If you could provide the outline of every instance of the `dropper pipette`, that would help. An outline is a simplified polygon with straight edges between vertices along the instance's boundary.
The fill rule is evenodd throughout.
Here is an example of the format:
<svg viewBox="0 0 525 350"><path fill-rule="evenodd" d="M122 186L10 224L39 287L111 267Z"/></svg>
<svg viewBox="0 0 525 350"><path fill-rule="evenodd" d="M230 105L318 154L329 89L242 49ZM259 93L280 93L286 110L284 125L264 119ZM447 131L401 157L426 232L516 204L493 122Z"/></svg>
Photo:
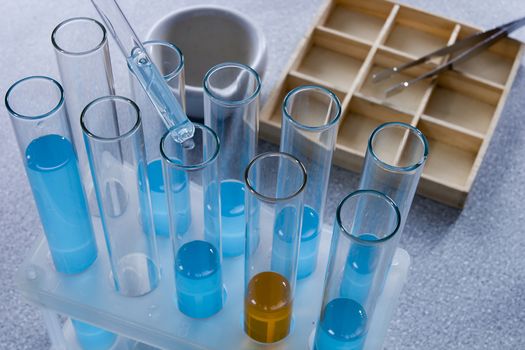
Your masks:
<svg viewBox="0 0 525 350"><path fill-rule="evenodd" d="M192 138L194 133L194 127L165 81L162 75L154 64L120 8L116 0L90 0L104 22L108 30L111 34L125 57L129 68L137 78L149 98L161 116L167 128L173 130L171 133L175 141L181 143Z"/></svg>

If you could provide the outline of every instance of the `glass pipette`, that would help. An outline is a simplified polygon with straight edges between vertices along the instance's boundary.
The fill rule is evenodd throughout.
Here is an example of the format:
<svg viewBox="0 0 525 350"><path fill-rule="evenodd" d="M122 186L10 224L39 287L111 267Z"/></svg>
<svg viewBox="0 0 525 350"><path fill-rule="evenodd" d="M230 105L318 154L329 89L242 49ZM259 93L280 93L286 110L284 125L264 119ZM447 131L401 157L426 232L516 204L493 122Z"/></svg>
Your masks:
<svg viewBox="0 0 525 350"><path fill-rule="evenodd" d="M171 132L176 142L182 143L192 138L194 131L194 127L157 68L153 63L118 4L115 0L90 0L104 22L107 28L117 43L121 51L125 57L130 70L134 73L143 88L162 118L167 128L173 128L175 132Z"/></svg>

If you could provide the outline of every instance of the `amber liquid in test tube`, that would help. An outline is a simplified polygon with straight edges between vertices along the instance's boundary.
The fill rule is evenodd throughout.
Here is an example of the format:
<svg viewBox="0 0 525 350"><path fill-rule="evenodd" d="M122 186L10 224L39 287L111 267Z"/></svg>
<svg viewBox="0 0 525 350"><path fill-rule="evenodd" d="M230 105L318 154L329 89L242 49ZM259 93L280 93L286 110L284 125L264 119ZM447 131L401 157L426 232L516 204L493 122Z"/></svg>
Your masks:
<svg viewBox="0 0 525 350"><path fill-rule="evenodd" d="M272 342L284 338L288 334L291 321L292 311L292 303L290 283L287 279L278 273L271 271L266 271L258 274L251 279L248 286L247 296L245 299L245 308L247 317L246 321L248 335L254 339L263 342Z"/></svg>

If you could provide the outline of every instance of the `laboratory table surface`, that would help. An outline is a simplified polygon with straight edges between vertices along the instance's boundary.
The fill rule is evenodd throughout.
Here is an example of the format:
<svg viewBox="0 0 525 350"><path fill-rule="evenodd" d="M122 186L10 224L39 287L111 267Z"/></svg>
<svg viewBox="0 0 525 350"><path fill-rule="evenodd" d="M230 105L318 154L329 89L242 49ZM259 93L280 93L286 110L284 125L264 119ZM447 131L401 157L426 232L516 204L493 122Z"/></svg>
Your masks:
<svg viewBox="0 0 525 350"><path fill-rule="evenodd" d="M525 349L525 181L525 71L521 66L485 158L464 209L458 210L416 195L400 244L413 256L408 282L404 290L385 342L385 349ZM14 275L35 240L43 234L6 109L0 107L0 255L0 349L48 349L50 344L38 310L24 300L14 286ZM2 98L10 84L24 76L41 74L59 78L50 38L51 31L61 20L75 16L97 16L88 0L3 0L0 15L0 91ZM144 38L152 24L171 10L200 3L218 4L236 9L247 15L264 30L268 45L269 63L263 84L262 97L264 102L303 36L313 23L325 0L215 0L211 1L179 0L155 0L141 3L129 0L119 0L121 5L140 36ZM476 0L403 0L402 2L451 18L485 28L490 28L525 14L525 0L480 1ZM326 221L332 222L337 204L343 194L356 189L358 175L334 166L329 187ZM125 93L127 83L126 68L114 43L110 42L118 91ZM512 36L525 41L525 29ZM262 142L261 149L272 149L276 147Z"/></svg>

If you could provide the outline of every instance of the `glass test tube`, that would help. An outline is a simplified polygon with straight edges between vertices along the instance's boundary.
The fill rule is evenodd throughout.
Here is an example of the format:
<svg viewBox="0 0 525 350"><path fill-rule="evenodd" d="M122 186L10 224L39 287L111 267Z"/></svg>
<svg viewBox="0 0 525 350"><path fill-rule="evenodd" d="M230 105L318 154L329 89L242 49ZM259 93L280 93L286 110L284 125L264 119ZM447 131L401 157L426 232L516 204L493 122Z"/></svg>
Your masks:
<svg viewBox="0 0 525 350"><path fill-rule="evenodd" d="M282 108L283 113L281 134L280 151L288 153L299 159L305 166L309 180L304 195L304 207L298 268L298 279L304 278L310 275L316 268L320 234L322 229L324 209L333 155L341 113L341 106L339 100L335 94L321 86L299 86L288 93L284 100Z"/></svg>
<svg viewBox="0 0 525 350"><path fill-rule="evenodd" d="M295 288L303 206L303 193L307 178L305 169L299 160L288 154L277 152L270 152L259 155L251 161L245 173L246 199L245 289L244 312L244 330L249 337L261 343L273 343L285 338L290 333L293 299Z"/></svg>
<svg viewBox="0 0 525 350"><path fill-rule="evenodd" d="M157 235L169 237L169 224L167 202L162 171L162 163L160 155L159 142L162 137L168 130L152 103L134 74L130 72L129 77L133 99L140 108L143 124L147 126L143 129L146 149L146 154L148 165L148 173L155 231ZM164 41L149 41L142 44L169 86L173 94L179 102L185 111L184 68L184 62L182 52L174 45Z"/></svg>
<svg viewBox="0 0 525 350"><path fill-rule="evenodd" d="M159 280L159 264L152 218L142 126L138 108L134 102L124 97L116 96L105 96L97 99L88 104L81 114L81 123L96 193L116 290L124 296L138 296L146 294L156 288Z"/></svg>
<svg viewBox="0 0 525 350"><path fill-rule="evenodd" d="M78 17L65 20L56 26L51 35L51 39L55 52L61 79L65 92L65 101L68 113L72 136L77 153L81 175L88 197L92 214L99 215L87 156L80 124L80 115L85 106L95 98L114 94L114 86L106 30L101 23L93 19L85 17Z"/></svg>
<svg viewBox="0 0 525 350"><path fill-rule="evenodd" d="M196 124L193 138L183 143L176 142L172 136L173 129L166 133L160 142L170 221L170 231L175 259L174 264L178 309L183 313L194 318L204 318L209 317L221 310L223 305L223 291L221 261L220 218L220 191L217 174L218 169L217 158L220 146L217 136L212 130L201 124Z"/></svg>
<svg viewBox="0 0 525 350"><path fill-rule="evenodd" d="M400 223L400 213L395 203L388 196L373 190L360 190L350 194L342 200L337 209L325 282L321 313L317 326L314 344L314 350L362 350L368 330L370 320L374 312L377 300L382 291L383 283L392 261L391 257L396 248L396 236Z"/></svg>
<svg viewBox="0 0 525 350"><path fill-rule="evenodd" d="M373 189L386 194L398 205L401 215L400 233L402 232L411 206L422 171L428 155L428 142L420 130L408 124L399 122L389 122L381 125L374 130L369 139L365 160L359 186L360 189ZM395 238L399 241L401 234ZM401 144L401 147L394 147Z"/></svg>
<svg viewBox="0 0 525 350"><path fill-rule="evenodd" d="M204 114L205 124L215 131L221 141L221 150L218 161L221 184L221 232L223 255L228 256L238 256L244 252L245 227L244 204L245 196L244 189L243 174L249 162L256 154L258 130L259 96L261 84L259 76L256 71L248 66L237 63L222 63L211 68L204 77Z"/></svg>
<svg viewBox="0 0 525 350"><path fill-rule="evenodd" d="M70 274L79 273L88 268L97 258L97 248L87 200L81 181L76 153L73 144L65 106L62 86L56 80L43 76L32 76L20 80L13 84L6 93L5 102L16 136L29 182L32 190L54 265L57 271Z"/></svg>

